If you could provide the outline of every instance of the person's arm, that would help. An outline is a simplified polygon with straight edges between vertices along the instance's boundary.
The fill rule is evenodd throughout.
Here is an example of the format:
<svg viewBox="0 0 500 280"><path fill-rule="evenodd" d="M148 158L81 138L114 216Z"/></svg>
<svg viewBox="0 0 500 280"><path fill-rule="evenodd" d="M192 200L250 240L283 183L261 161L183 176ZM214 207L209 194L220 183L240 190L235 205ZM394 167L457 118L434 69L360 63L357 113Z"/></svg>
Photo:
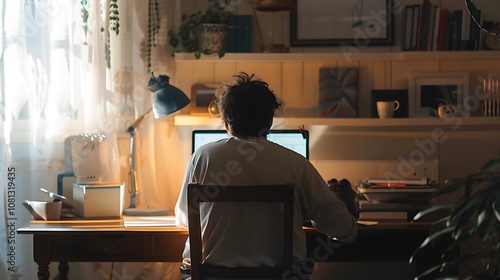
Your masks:
<svg viewBox="0 0 500 280"><path fill-rule="evenodd" d="M304 203L308 216L311 220L313 226L319 231L332 238L345 242L351 242L356 239L358 230L356 218L349 213L346 206L328 187L326 183L318 172L312 167L311 174L305 176L304 183L306 187L302 188L306 199Z"/></svg>
<svg viewBox="0 0 500 280"><path fill-rule="evenodd" d="M187 195L187 188L188 184L192 182L193 174L193 168L192 159L191 157L186 168L183 181L177 202L174 210L176 222L176 226L183 228L188 228L188 218Z"/></svg>

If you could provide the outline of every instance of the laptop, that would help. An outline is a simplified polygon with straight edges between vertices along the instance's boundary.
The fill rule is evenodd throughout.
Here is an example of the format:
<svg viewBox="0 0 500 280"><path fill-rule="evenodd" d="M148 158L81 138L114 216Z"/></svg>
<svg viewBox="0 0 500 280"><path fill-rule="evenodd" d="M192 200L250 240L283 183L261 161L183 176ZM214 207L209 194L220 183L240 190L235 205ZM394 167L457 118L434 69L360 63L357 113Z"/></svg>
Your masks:
<svg viewBox="0 0 500 280"><path fill-rule="evenodd" d="M268 140L276 143L282 146L292 150L302 155L307 159L309 159L309 138L303 135L307 135L307 131L303 134L304 131L298 130L271 130L267 137ZM193 130L192 135L192 153L201 146L210 142L213 142L225 138L230 137L226 130Z"/></svg>

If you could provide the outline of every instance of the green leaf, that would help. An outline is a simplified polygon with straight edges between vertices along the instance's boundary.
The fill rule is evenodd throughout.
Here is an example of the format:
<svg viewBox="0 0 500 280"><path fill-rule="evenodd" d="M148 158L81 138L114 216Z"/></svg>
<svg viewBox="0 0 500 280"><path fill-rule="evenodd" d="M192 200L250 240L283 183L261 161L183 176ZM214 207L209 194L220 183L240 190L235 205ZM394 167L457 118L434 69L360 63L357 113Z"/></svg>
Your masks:
<svg viewBox="0 0 500 280"><path fill-rule="evenodd" d="M416 221L425 216L431 213L433 213L440 210L447 209L449 209L453 206L449 205L435 205L437 206L433 206L419 212L414 216L413 220Z"/></svg>
<svg viewBox="0 0 500 280"><path fill-rule="evenodd" d="M430 244L436 241L443 236L449 234L454 231L455 227L452 226L444 229L431 235L426 238L412 255L410 258L409 262L412 263L415 258L416 254L426 247Z"/></svg>
<svg viewBox="0 0 500 280"><path fill-rule="evenodd" d="M493 210L494 208L494 213L497 220L498 221L500 221L500 195L497 195L496 199L492 206Z"/></svg>
<svg viewBox="0 0 500 280"><path fill-rule="evenodd" d="M465 0L466 6L474 21L478 24L480 24L480 17L479 12L477 8L473 2L473 0Z"/></svg>

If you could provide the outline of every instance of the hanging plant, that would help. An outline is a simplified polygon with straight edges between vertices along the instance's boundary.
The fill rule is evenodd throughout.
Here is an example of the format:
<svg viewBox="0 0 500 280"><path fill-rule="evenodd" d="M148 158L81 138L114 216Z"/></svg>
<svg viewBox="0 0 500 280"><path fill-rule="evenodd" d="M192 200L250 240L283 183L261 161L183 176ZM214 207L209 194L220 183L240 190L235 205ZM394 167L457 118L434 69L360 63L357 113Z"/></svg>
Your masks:
<svg viewBox="0 0 500 280"><path fill-rule="evenodd" d="M146 46L146 58L147 72L150 73L151 71L151 66L152 48L156 46L156 36L158 33L160 28L159 23L159 17L158 0L149 0L148 17L147 43Z"/></svg>
<svg viewBox="0 0 500 280"><path fill-rule="evenodd" d="M86 9L87 4L87 0L81 0L80 3L82 7L80 11L81 11L81 15L82 23L86 24L88 19L89 15L87 8Z"/></svg>
<svg viewBox="0 0 500 280"><path fill-rule="evenodd" d="M109 14L110 26L110 30L115 32L117 34L115 35L119 35L119 26L120 28L119 20L118 1L119 0L110 0L110 9Z"/></svg>

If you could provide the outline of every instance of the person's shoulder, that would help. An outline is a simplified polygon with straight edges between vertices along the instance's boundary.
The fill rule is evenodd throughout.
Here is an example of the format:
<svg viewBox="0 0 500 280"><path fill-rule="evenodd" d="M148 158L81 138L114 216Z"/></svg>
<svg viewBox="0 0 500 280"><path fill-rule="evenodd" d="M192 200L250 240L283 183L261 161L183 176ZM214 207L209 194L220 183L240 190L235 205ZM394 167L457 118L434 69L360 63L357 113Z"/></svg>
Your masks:
<svg viewBox="0 0 500 280"><path fill-rule="evenodd" d="M219 149L229 142L231 138L230 137L228 138L224 138L211 142L205 144L199 147L194 153L195 154L205 154L215 149Z"/></svg>

